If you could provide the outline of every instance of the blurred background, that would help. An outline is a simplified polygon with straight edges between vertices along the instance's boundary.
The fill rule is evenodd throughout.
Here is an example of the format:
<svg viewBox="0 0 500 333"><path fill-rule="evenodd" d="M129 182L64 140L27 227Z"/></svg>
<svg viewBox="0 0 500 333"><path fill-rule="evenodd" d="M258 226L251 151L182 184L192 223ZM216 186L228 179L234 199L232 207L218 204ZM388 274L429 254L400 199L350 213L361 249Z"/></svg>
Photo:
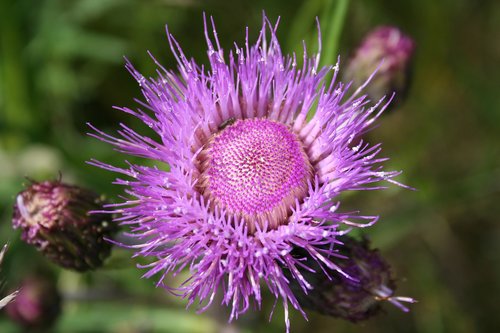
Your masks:
<svg viewBox="0 0 500 333"><path fill-rule="evenodd" d="M201 63L207 63L202 18L203 11L214 16L221 42L226 51L231 49L234 41L242 45L246 25L254 38L261 26L262 10L274 21L282 16L278 35L285 52L299 51L303 39L314 49L316 37L314 17L319 15L324 43L328 44L328 28L336 15L325 9L337 0L226 1L218 0L38 0L0 0L0 244L11 242L0 276L6 283L3 292L16 287L24 277L36 270L43 270L55 278L63 296L63 312L49 332L253 332L284 332L282 310L278 309L269 323L268 316L273 304L272 298L266 297L262 311L252 311L231 326L225 326L226 310L215 305L206 313L199 315L194 309L184 310L186 303L154 287L154 279L140 279L141 274L125 250L115 249L108 266L93 273L79 274L57 268L32 248L20 241L20 233L11 228L12 206L27 177L37 180L57 179L61 171L64 181L90 187L115 201L122 189L111 184L116 175L85 164L91 158L121 165L124 158L107 145L87 136L87 121L106 131L113 131L121 121L135 127L136 120L112 109L113 105L135 106L133 98L141 96L138 86L123 67L125 54L144 75L154 75L154 64L145 51L150 50L168 69L175 66L165 35L165 23L180 42L186 54ZM413 75L406 99L384 116L369 137L372 142L383 142L383 155L391 157L386 170L405 170L398 180L417 189L410 191L394 186L385 191L358 193L346 196L343 209L360 208L364 214L382 215L380 221L367 232L374 246L379 248L390 263L398 280L398 294L419 299L408 315L386 303L384 313L366 322L355 324L311 313L308 322L292 310L292 332L455 332L492 332L500 326L498 299L500 295L500 227L498 223L500 192L500 84L500 3L495 0L410 0L397 2L388 0L350 0L347 5L337 50L344 66L363 36L375 26L383 24L397 25L415 40L417 47L412 69ZM23 331L0 312L0 332L19 332Z"/></svg>

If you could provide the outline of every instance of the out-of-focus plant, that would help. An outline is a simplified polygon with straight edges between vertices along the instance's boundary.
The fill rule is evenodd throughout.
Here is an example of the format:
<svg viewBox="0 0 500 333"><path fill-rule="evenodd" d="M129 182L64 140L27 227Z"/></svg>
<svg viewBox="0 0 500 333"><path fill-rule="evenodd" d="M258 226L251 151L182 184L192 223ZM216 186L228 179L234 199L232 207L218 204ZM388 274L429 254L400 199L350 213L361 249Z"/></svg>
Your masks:
<svg viewBox="0 0 500 333"><path fill-rule="evenodd" d="M392 26L382 26L374 29L367 34L348 63L344 76L346 80L352 81L355 87L360 87L366 82L368 78L373 77L366 87L366 91L372 99L377 100L386 95L390 95L395 93L395 102L403 100L409 86L411 73L411 64L415 48L415 44L412 38L402 32L399 28Z"/></svg>
<svg viewBox="0 0 500 333"><path fill-rule="evenodd" d="M1 309L11 302L16 296L18 293L18 291L15 291L7 295L2 298L0 298L0 309ZM3 261L4 256L7 249L7 245L4 245L0 251L0 268L1 270L1 265ZM0 287L2 286L2 282L0 279Z"/></svg>
<svg viewBox="0 0 500 333"><path fill-rule="evenodd" d="M27 330L44 330L52 326L59 316L61 312L61 297L54 278L38 274L30 276L24 278L19 287L20 289L18 295L11 303L6 306L5 310L9 317Z"/></svg>

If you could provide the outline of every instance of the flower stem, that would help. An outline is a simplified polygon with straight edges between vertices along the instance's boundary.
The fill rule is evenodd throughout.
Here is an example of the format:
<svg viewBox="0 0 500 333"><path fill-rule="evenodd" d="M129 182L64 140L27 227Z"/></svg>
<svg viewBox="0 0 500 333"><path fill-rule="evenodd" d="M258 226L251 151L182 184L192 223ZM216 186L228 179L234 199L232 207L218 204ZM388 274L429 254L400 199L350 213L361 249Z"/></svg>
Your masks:
<svg viewBox="0 0 500 333"><path fill-rule="evenodd" d="M327 28L326 33L324 36L325 44L325 50L321 65L323 66L332 64L336 63L336 56L338 55L338 51L340 38L348 8L349 0L337 0L334 6L332 6L332 1L329 1L326 7L328 15L326 20L327 24Z"/></svg>

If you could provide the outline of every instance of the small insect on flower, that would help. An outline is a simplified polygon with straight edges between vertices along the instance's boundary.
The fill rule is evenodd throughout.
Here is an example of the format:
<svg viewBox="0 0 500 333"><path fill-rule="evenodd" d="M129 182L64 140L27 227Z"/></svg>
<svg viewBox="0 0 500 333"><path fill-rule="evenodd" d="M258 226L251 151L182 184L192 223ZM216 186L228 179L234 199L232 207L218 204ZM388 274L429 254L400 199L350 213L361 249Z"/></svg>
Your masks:
<svg viewBox="0 0 500 333"><path fill-rule="evenodd" d="M236 122L236 118L233 117L223 122L218 126L218 130L221 131L226 128L226 127L231 125L235 123Z"/></svg>
<svg viewBox="0 0 500 333"><path fill-rule="evenodd" d="M369 185L384 180L390 182L400 172L382 170L379 144L373 146L358 139L387 106L383 98L370 108L364 108L370 102L357 91L349 95L348 86L336 81L339 65L318 68L319 54L310 57L304 52L302 66L297 66L297 55L283 56L276 34L277 26L264 17L262 28L255 44L251 44L247 32L245 45L223 55L212 19L213 39L205 20L205 33L208 49L209 70L188 59L168 30L167 36L173 55L178 63L177 71L165 69L153 58L158 67L157 76L146 78L127 61L126 67L139 84L146 101L141 104L145 109L117 108L140 119L156 133L157 141L122 124L117 136L107 134L93 127L91 135L111 144L124 153L167 164L171 168L130 163L124 168L93 160L89 163L124 175L127 179L117 178L116 183L127 187L129 199L110 207L121 223L130 227L137 255L154 259L144 276L159 275L158 284L187 298L190 304L199 301L203 311L212 303L218 290L223 292L223 303L231 307L230 321L246 311L253 302L260 308L262 300L261 286L265 284L274 296L283 301L287 331L289 327L288 310L289 304L303 313L284 273L287 270L305 292L313 288L298 268L303 266L303 258L292 255L292 249L299 248L322 267L342 271L331 259L337 244L337 236L346 232L345 228L370 226L377 220L377 216L363 216L338 211L337 195L346 190L380 189L382 185ZM189 269L189 278L179 286L171 286L166 277L170 273L175 275L185 268ZM326 83L324 78L333 71L333 82Z"/></svg>

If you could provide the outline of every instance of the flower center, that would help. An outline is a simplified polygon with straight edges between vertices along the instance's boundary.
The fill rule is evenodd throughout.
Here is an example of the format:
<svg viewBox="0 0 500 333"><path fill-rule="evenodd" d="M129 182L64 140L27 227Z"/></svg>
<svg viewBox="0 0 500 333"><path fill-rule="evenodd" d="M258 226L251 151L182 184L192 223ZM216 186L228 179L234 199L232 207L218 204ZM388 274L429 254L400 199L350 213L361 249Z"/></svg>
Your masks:
<svg viewBox="0 0 500 333"><path fill-rule="evenodd" d="M256 224L274 229L280 225L285 224L295 202L304 198L308 189L308 182L312 175L312 168L300 142L296 135L284 124L265 119L237 120L212 136L200 155L200 174L199 188L201 193L215 206L226 211L237 219L243 218L247 224L249 232L254 232Z"/></svg>

